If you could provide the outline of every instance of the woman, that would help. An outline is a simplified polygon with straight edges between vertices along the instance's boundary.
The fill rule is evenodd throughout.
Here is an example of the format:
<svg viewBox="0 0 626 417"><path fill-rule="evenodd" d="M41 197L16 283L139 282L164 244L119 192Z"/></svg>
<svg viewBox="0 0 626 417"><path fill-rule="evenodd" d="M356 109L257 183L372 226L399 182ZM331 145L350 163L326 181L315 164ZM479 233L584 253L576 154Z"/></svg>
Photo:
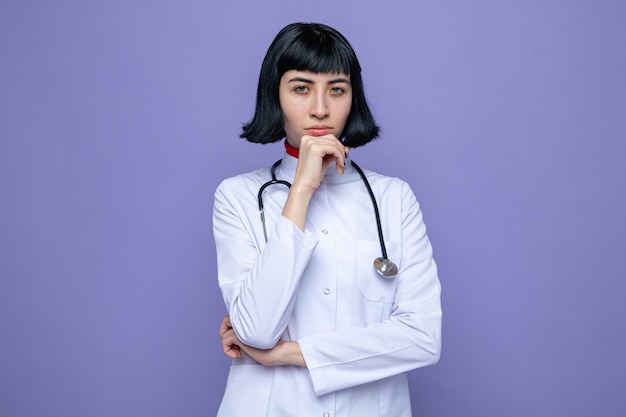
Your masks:
<svg viewBox="0 0 626 417"><path fill-rule="evenodd" d="M225 353L234 359L218 416L334 416L412 416L406 371L438 362L441 343L440 284L420 208L409 186L401 180L366 171L362 176L348 155L350 148L361 147L379 135L365 98L358 60L347 40L337 31L325 25L296 23L283 28L270 46L261 68L255 115L240 135L253 143L267 143L285 139L286 154L273 166L224 180L215 193L214 224L220 287L229 313L219 330ZM385 277L375 268L383 266L386 275L394 275L394 264L373 260L380 257L397 261L397 276ZM375 213L379 211L385 249L379 240ZM279 182L260 190L274 176Z"/></svg>

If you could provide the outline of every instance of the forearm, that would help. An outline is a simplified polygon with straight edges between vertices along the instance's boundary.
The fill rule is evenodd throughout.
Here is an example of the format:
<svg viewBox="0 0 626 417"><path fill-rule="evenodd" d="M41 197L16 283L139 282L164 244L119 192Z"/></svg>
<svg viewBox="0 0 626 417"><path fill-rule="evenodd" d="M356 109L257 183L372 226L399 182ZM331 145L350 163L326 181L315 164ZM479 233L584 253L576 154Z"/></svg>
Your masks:
<svg viewBox="0 0 626 417"><path fill-rule="evenodd" d="M299 229L304 232L306 223L306 218L310 201L312 196L312 191L298 186L296 183L290 189L288 197L282 212L283 216L291 221Z"/></svg>
<svg viewBox="0 0 626 417"><path fill-rule="evenodd" d="M303 367L307 367L298 342L293 341L285 342L280 341L274 348L267 350L262 350L244 346L242 348L246 353L262 364L268 366L280 366L289 365Z"/></svg>
<svg viewBox="0 0 626 417"><path fill-rule="evenodd" d="M225 354L234 359L240 359L242 356L242 351L255 360L260 363L267 366L278 366L289 365L303 367L307 367L298 342L292 341L279 341L277 345L270 349L258 349L242 343L237 337L231 326L229 318L226 316L220 329L220 336L222 339L222 346Z"/></svg>

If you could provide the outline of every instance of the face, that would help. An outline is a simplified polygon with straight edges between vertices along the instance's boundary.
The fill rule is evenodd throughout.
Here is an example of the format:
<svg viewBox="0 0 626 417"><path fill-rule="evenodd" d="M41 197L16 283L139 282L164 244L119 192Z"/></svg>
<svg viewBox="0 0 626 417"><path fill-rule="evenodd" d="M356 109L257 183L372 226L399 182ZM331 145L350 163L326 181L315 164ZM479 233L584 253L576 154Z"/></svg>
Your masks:
<svg viewBox="0 0 626 417"><path fill-rule="evenodd" d="M304 135L319 136L331 134L339 138L342 132L351 109L352 95L350 76L344 73L317 73L306 71L289 70L281 77L279 89L279 98L284 120L284 127L289 144L299 149L301 139Z"/></svg>

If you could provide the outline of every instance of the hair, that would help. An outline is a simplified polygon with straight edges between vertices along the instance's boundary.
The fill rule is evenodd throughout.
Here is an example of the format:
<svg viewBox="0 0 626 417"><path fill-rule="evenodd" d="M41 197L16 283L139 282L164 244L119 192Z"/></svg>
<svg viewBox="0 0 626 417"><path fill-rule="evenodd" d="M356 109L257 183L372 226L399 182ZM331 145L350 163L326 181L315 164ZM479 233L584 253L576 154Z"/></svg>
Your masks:
<svg viewBox="0 0 626 417"><path fill-rule="evenodd" d="M288 70L307 71L318 73L345 73L349 75L352 89L352 102L350 111L340 138L346 146L357 147L364 145L378 136L379 131L366 100L361 75L361 68L353 48L342 34L328 26L316 23L294 23L282 28L270 46L262 63L257 90L255 112L250 122L243 125L243 131L240 137L252 142L265 144L279 141L286 136L284 129L284 121L279 99L279 87L281 78Z"/></svg>

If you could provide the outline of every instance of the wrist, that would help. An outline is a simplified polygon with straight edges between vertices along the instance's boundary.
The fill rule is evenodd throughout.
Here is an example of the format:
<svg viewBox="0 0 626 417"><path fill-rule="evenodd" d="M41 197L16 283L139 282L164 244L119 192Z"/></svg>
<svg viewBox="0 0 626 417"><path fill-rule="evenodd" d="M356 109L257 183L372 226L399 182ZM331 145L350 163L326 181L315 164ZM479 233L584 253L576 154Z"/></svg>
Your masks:
<svg viewBox="0 0 626 417"><path fill-rule="evenodd" d="M302 203L308 204L310 200L315 192L317 188L299 182L295 180L289 190L289 198L294 199Z"/></svg>
<svg viewBox="0 0 626 417"><path fill-rule="evenodd" d="M295 366L306 367L306 364L303 357L299 344L295 341L291 341L289 342L285 342L277 345L277 354L275 360L275 365L291 365Z"/></svg>

